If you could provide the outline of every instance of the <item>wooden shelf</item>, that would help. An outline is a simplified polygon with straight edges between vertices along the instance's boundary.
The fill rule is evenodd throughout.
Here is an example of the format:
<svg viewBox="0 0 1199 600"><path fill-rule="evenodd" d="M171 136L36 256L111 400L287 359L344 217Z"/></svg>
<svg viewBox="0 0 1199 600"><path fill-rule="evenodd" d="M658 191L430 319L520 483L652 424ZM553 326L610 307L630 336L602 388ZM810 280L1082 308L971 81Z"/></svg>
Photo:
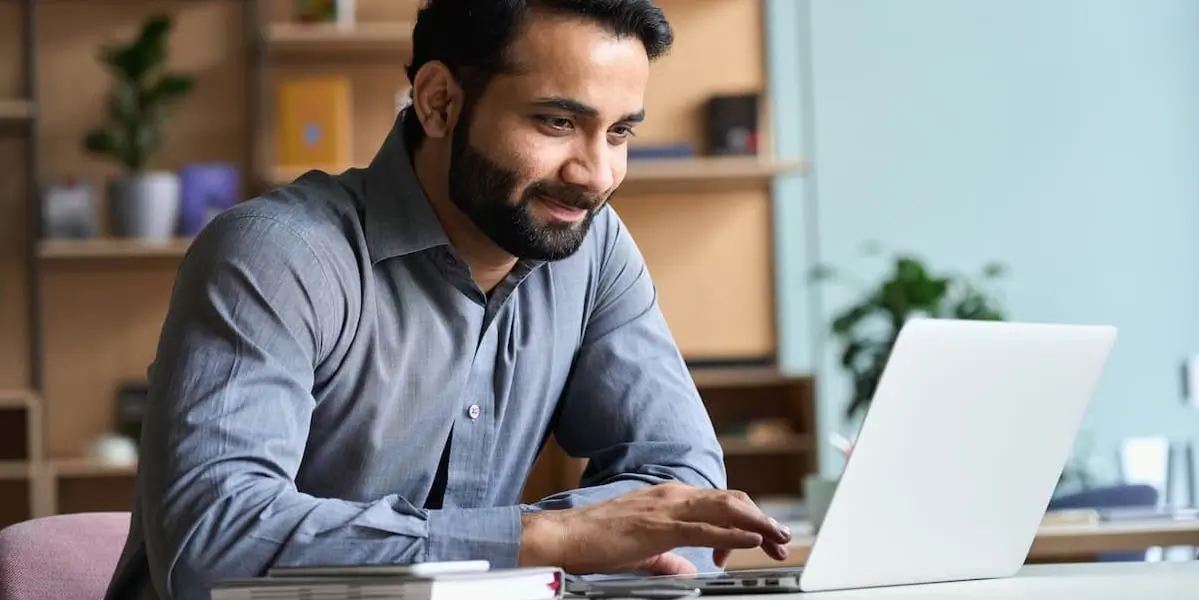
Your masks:
<svg viewBox="0 0 1199 600"><path fill-rule="evenodd" d="M0 122L20 122L32 119L35 113L35 107L33 103L25 100L4 99L0 99Z"/></svg>
<svg viewBox="0 0 1199 600"><path fill-rule="evenodd" d="M51 260L84 259L126 259L149 258L177 258L182 256L190 243L190 239L176 239L164 241L151 241L128 238L92 238L73 240L44 240L39 246L39 255L42 259Z"/></svg>
<svg viewBox="0 0 1199 600"><path fill-rule="evenodd" d="M283 22L269 24L266 29L266 40L272 52L302 52L306 51L333 52L359 52L382 51L396 52L392 57L401 60L406 59L410 53L413 24L408 22L365 22L349 25L330 23L296 23Z"/></svg>
<svg viewBox="0 0 1199 600"><path fill-rule="evenodd" d="M18 480L30 478L32 470L31 465L28 461L18 460L0 460L0 480Z"/></svg>
<svg viewBox="0 0 1199 600"><path fill-rule="evenodd" d="M782 373L775 367L753 367L737 368L715 367L692 367L690 372L697 387L701 390L708 388L758 387L780 385L787 385L803 377L793 377Z"/></svg>
<svg viewBox="0 0 1199 600"><path fill-rule="evenodd" d="M772 455L799 454L813 451L811 437L802 435L796 435L789 439L767 442L753 442L736 436L722 436L719 440L726 456L745 455Z"/></svg>
<svg viewBox="0 0 1199 600"><path fill-rule="evenodd" d="M49 473L55 477L130 477L136 475L137 465L117 465L105 463L86 458L77 458L75 459L57 459L48 461Z"/></svg>
<svg viewBox="0 0 1199 600"><path fill-rule="evenodd" d="M678 159L641 159L630 162L626 180L640 183L655 182L690 182L743 181L748 182L765 181L777 175L805 170L807 165L805 161L774 161L767 158L753 157L733 157L701 157Z"/></svg>
<svg viewBox="0 0 1199 600"><path fill-rule="evenodd" d="M27 408L33 405L36 401L36 396L31 392L24 390L0 390L0 408Z"/></svg>

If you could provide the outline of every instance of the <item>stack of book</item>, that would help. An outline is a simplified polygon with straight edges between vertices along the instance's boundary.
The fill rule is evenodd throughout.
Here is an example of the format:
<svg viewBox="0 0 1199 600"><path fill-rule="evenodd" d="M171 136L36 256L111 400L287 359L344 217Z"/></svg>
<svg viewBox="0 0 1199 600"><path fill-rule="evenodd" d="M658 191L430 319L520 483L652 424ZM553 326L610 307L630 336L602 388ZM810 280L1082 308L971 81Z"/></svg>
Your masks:
<svg viewBox="0 0 1199 600"><path fill-rule="evenodd" d="M263 577L219 581L210 590L212 600L368 599L447 600L489 599L494 600L558 600L564 596L564 573L559 569L550 567L503 569L492 569L484 561L467 561L459 563L428 563L421 565L385 565L286 567L272 569Z"/></svg>

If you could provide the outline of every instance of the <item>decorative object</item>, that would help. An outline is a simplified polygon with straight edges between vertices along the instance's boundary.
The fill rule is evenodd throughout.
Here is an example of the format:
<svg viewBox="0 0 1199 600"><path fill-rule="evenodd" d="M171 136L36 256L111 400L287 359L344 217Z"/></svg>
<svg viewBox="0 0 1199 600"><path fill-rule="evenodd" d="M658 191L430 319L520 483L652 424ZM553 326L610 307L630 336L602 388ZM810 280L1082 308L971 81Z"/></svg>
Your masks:
<svg viewBox="0 0 1199 600"><path fill-rule="evenodd" d="M352 149L351 83L346 76L300 76L282 79L277 88L277 159L279 167L296 170L337 168L350 164Z"/></svg>
<svg viewBox="0 0 1199 600"><path fill-rule="evenodd" d="M88 132L82 142L87 153L115 161L124 171L123 176L108 183L108 200L113 233L118 236L162 240L174 236L179 210L179 183L176 174L163 170L151 170L151 164L165 143L164 127L172 107L194 88L194 78L166 71L166 64L169 56L168 39L172 26L171 17L159 14L147 20L134 40L125 45L104 45L99 58L115 80L107 101L109 123Z"/></svg>
<svg viewBox="0 0 1199 600"><path fill-rule="evenodd" d="M198 163L185 165L180 170L181 194L179 228L178 235L186 237L195 236L208 224L215 215L233 206L241 193L241 181L239 169L235 165L222 163Z"/></svg>
<svg viewBox="0 0 1199 600"><path fill-rule="evenodd" d="M43 193L42 210L44 237L52 239L73 239L90 238L96 236L99 230L99 220L95 205L94 188L90 183L69 179L47 185Z"/></svg>
<svg viewBox="0 0 1199 600"><path fill-rule="evenodd" d="M126 467L136 465L138 461L138 447L135 441L125 436L110 433L102 435L95 439L90 446L88 454L89 458L106 465Z"/></svg>
<svg viewBox="0 0 1199 600"><path fill-rule="evenodd" d="M337 20L337 4L336 0L296 0L296 20L303 23L313 23L332 22Z"/></svg>
<svg viewBox="0 0 1199 600"><path fill-rule="evenodd" d="M757 155L759 151L759 114L760 94L737 94L735 95L717 95L709 98L707 104L707 130L708 154L715 156L750 156Z"/></svg>
<svg viewBox="0 0 1199 600"><path fill-rule="evenodd" d="M694 145L689 142L674 143L633 145L628 148L628 160L632 161L641 160L670 159L682 159L693 158L696 154Z"/></svg>
<svg viewBox="0 0 1199 600"><path fill-rule="evenodd" d="M302 23L336 23L340 25L353 25L356 21L356 0L296 0L296 20Z"/></svg>
<svg viewBox="0 0 1199 600"><path fill-rule="evenodd" d="M1002 278L1006 270L1004 265L994 262L985 265L977 278L962 274L933 273L918 257L902 252L893 258L893 268L882 281L862 289L860 299L834 316L830 331L841 344L840 364L852 378L853 388L845 417L852 419L861 411L867 409L899 331L910 317L949 318L976 320L1003 320L1004 316L995 293L980 284ZM812 270L812 281L829 281L839 276L832 267L821 265ZM879 247L873 243L867 245L867 254L879 254Z"/></svg>
<svg viewBox="0 0 1199 600"><path fill-rule="evenodd" d="M132 439L140 439L141 433L141 428L148 399L148 384L143 381L123 382L118 389L116 400L116 434Z"/></svg>

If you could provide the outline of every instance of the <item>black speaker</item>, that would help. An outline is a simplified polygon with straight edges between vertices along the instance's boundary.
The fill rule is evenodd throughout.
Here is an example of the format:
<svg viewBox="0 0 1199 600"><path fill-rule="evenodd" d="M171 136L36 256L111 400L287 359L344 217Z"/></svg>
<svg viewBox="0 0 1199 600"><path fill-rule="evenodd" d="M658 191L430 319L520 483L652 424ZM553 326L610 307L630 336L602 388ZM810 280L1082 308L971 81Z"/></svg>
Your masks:
<svg viewBox="0 0 1199 600"><path fill-rule="evenodd" d="M148 383L137 381L139 382L127 382L121 385L118 391L116 406L117 433L135 440L140 440L141 427L147 401L148 391Z"/></svg>
<svg viewBox="0 0 1199 600"><path fill-rule="evenodd" d="M760 96L756 94L715 95L707 101L707 130L709 155L718 156L755 156L759 150L759 108Z"/></svg>

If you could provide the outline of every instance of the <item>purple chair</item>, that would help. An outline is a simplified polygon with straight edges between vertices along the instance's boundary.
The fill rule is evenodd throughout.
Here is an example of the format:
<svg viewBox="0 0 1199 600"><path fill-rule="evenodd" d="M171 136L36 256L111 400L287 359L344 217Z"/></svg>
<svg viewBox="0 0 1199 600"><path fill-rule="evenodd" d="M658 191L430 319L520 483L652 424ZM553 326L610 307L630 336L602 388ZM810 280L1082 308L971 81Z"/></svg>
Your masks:
<svg viewBox="0 0 1199 600"><path fill-rule="evenodd" d="M98 600L103 598L122 550L130 526L130 512L96 512L67 514L32 519L11 525L0 531L0 600Z"/></svg>

